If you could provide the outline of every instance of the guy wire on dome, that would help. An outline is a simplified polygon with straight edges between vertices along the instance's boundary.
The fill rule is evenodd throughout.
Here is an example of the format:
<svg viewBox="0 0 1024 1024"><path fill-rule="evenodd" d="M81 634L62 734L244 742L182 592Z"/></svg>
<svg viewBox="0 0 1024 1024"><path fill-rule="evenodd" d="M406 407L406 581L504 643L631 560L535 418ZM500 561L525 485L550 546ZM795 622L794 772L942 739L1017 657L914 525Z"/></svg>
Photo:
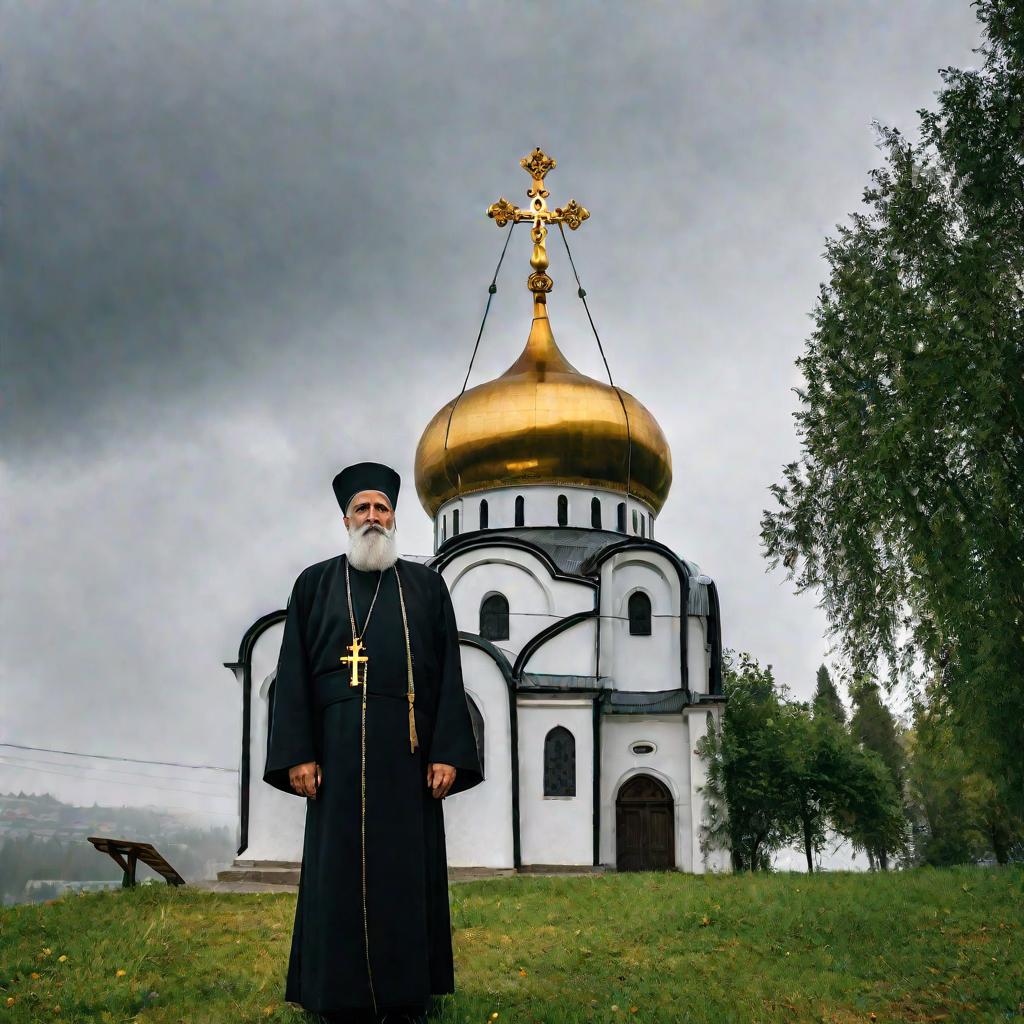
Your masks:
<svg viewBox="0 0 1024 1024"><path fill-rule="evenodd" d="M565 223L574 231L590 216L590 211L572 199L564 208L548 209L546 200L550 193L544 186L545 175L558 165L538 147L528 156L521 159L520 166L531 175L532 183L526 194L532 200L528 209L522 209L501 197L486 210L499 228L510 222L511 227L501 252L491 284L480 328L462 387L448 414L443 448L445 476L453 487L458 487L460 482L451 480L448 470L448 445L452 420L456 409L466 389L496 287L497 278L515 225L521 221L532 220L531 237L534 244L530 262L533 270L528 279L527 286L534 296L535 303L546 304L546 294L552 290L553 282L547 271L549 265L546 248L547 224L557 224L578 285L578 294L583 304L612 388L615 392L624 416L626 431L626 496L631 494L632 437L628 411L620 390L614 383L598 332L586 300L586 292L582 285L564 230Z"/></svg>

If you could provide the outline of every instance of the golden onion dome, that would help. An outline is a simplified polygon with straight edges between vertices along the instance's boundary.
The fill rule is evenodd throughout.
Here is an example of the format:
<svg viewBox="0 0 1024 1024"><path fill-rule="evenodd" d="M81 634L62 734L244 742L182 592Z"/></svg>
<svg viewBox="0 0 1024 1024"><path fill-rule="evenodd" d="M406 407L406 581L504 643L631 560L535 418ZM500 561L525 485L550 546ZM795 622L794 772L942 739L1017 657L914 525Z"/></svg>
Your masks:
<svg viewBox="0 0 1024 1024"><path fill-rule="evenodd" d="M443 503L459 495L501 487L534 484L587 486L632 494L658 513L666 500L672 481L671 456L667 440L653 415L629 393L579 373L559 350L551 331L544 296L535 296L533 324L524 352L500 377L472 388L440 409L428 424L418 444L415 460L415 484L423 508L432 518Z"/></svg>

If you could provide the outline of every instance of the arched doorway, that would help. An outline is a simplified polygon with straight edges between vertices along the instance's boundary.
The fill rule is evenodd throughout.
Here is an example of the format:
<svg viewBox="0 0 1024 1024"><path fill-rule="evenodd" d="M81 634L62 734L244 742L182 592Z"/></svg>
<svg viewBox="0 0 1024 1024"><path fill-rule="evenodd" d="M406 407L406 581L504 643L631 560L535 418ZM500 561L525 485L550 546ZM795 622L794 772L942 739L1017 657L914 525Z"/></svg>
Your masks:
<svg viewBox="0 0 1024 1024"><path fill-rule="evenodd" d="M674 812L672 795L666 786L652 776L640 774L630 779L620 789L616 803L616 867L621 871L669 870L675 868L674 839Z"/></svg>

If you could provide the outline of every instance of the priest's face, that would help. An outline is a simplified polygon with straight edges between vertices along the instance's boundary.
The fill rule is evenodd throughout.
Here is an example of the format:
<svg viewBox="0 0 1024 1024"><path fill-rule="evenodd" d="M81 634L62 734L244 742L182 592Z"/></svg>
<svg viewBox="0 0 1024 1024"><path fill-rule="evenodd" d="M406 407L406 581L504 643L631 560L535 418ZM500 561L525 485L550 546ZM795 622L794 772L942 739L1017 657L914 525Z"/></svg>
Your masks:
<svg viewBox="0 0 1024 1024"><path fill-rule="evenodd" d="M371 490L358 492L349 503L348 513L344 517L345 525L349 532L367 525L383 528L385 532L394 528L394 513L389 500L382 492Z"/></svg>
<svg viewBox="0 0 1024 1024"><path fill-rule="evenodd" d="M349 559L354 568L364 571L382 571L394 564L397 559L397 549L395 537L395 517L389 500L383 493L376 491L363 491L355 495L349 504L348 513L344 519L349 535Z"/></svg>

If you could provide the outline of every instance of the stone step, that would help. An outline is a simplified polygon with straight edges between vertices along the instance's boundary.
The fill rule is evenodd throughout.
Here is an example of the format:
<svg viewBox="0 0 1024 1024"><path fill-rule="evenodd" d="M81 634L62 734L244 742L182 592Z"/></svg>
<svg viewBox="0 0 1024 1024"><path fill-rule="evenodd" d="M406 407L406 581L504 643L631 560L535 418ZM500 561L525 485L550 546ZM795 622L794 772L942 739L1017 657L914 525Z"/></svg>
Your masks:
<svg viewBox="0 0 1024 1024"><path fill-rule="evenodd" d="M299 884L300 867L299 863L277 862L236 862L229 868L218 872L217 877L218 882L241 882L295 886Z"/></svg>

